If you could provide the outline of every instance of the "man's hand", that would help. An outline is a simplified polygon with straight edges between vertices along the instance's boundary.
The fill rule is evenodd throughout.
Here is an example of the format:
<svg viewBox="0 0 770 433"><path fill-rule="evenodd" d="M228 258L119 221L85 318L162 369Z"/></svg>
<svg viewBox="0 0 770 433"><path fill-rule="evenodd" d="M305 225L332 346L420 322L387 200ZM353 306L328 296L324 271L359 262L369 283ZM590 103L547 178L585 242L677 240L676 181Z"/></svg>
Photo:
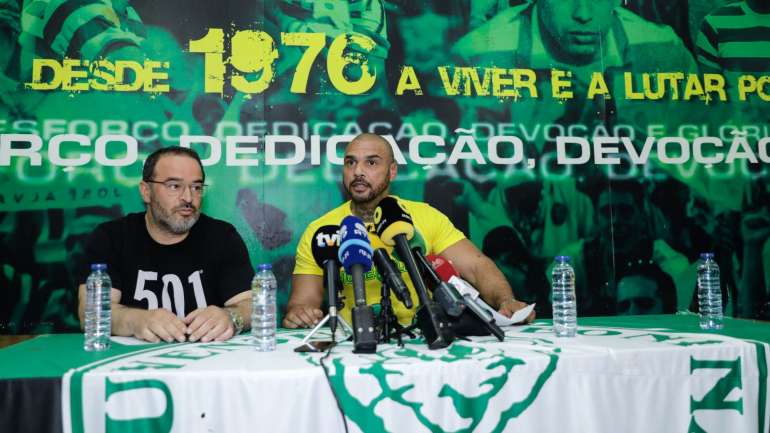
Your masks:
<svg viewBox="0 0 770 433"><path fill-rule="evenodd" d="M184 322L168 310L161 308L159 309L141 311L141 317L133 323L133 333L134 337L150 342L156 343L162 340L169 343L174 341L181 342L187 341L185 333L186 327Z"/></svg>
<svg viewBox="0 0 770 433"><path fill-rule="evenodd" d="M287 313L283 321L283 327L289 328L312 327L316 325L323 317L323 313L320 309L324 292L322 276L313 275L296 274L292 276L292 289L287 308Z"/></svg>
<svg viewBox="0 0 770 433"><path fill-rule="evenodd" d="M187 327L188 341L195 342L199 341L203 342L216 341L226 341L234 335L234 327L231 320L230 315L224 308L211 305L204 308L195 310L188 314L183 320Z"/></svg>
<svg viewBox="0 0 770 433"><path fill-rule="evenodd" d="M526 307L526 303L515 300L512 289L502 273L491 260L480 251L466 238L457 242L443 251L440 256L450 261L459 272L462 277L478 290L482 298L486 300L492 306L497 306L499 312L507 317L511 317L514 312ZM535 319L534 309L524 322L528 323Z"/></svg>
<svg viewBox="0 0 770 433"><path fill-rule="evenodd" d="M498 312L503 315L510 318L513 314L515 312L523 308L528 307L526 303L512 299L510 299L501 303ZM523 322L524 323L530 323L534 320L535 316L535 311L534 308Z"/></svg>
<svg viewBox="0 0 770 433"><path fill-rule="evenodd" d="M283 326L287 328L314 327L323 317L323 313L320 309L302 305L298 305L289 309L283 321Z"/></svg>

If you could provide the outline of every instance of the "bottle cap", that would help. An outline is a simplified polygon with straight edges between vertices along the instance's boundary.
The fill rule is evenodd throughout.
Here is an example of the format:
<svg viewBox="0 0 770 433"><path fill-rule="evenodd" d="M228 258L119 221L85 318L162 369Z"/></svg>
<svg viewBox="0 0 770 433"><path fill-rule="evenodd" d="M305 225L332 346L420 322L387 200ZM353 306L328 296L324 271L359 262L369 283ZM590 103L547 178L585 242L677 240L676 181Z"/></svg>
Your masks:
<svg viewBox="0 0 770 433"><path fill-rule="evenodd" d="M570 261L570 256L560 255L555 257L555 261L561 263L566 263Z"/></svg>
<svg viewBox="0 0 770 433"><path fill-rule="evenodd" d="M714 253L710 252L700 253L700 258L703 260L709 260L714 258Z"/></svg>
<svg viewBox="0 0 770 433"><path fill-rule="evenodd" d="M107 264L103 263L94 263L92 264L91 265L91 269L92 271L101 270L103 271L107 269Z"/></svg>
<svg viewBox="0 0 770 433"><path fill-rule="evenodd" d="M272 264L268 263L263 263L258 266L258 269L259 271L270 270L272 269Z"/></svg>

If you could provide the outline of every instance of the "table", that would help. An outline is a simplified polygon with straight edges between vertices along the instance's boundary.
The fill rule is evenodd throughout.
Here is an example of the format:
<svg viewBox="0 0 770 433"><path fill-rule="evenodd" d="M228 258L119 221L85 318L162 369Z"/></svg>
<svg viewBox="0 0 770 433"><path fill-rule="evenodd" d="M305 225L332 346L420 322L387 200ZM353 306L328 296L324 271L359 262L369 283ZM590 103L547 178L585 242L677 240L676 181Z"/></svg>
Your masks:
<svg viewBox="0 0 770 433"><path fill-rule="evenodd" d="M23 341L36 337L33 335L0 335L0 349L17 343Z"/></svg>
<svg viewBox="0 0 770 433"><path fill-rule="evenodd" d="M475 337L470 341L457 341L446 349L432 351L417 340L403 346L379 345L376 355L354 355L351 342L339 344L323 362L328 380L321 365L322 354L300 354L293 351L307 331L280 330L278 349L268 354L254 351L246 335L223 343L185 343L130 346L115 343L107 353L83 353L81 334L44 335L0 350L0 431L100 432L104 431L189 432L233 432L250 431L293 432L397 432L521 431L546 432L768 432L769 421L767 361L770 341L770 323L728 319L722 332L700 332L695 315L684 315L595 318L580 318L579 335L573 339L555 339L547 321L507 329L504 343L489 337Z"/></svg>

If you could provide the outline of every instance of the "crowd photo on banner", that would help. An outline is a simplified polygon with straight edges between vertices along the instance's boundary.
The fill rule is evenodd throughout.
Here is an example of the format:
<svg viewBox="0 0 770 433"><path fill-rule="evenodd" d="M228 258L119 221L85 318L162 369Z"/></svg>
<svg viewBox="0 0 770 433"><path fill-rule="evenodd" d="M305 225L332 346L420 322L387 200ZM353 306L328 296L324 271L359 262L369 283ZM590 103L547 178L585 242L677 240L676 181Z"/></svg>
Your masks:
<svg viewBox="0 0 770 433"><path fill-rule="evenodd" d="M720 266L725 315L770 321L770 2L759 0L279 0L274 1L134 0L0 0L0 308L0 335L79 331L77 281L87 270L84 245L96 225L145 208L137 189L145 157L160 148L183 145L199 152L208 182L202 212L233 224L244 241L251 263L271 263L278 282L279 321L287 308L298 241L310 222L349 199L342 182L342 153L353 136L368 132L384 136L392 146L399 170L390 191L405 200L424 201L440 211L500 269L520 302L535 303L537 318L551 317L550 277L555 255L570 255L575 271L578 316L603 316L697 312L696 270L701 253L712 252Z"/></svg>

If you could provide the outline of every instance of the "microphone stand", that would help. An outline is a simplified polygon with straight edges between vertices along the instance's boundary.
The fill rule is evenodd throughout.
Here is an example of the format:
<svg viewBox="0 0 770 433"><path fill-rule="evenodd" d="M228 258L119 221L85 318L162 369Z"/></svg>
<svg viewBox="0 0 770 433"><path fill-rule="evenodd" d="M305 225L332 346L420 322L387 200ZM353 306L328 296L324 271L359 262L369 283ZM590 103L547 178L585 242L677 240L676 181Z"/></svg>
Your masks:
<svg viewBox="0 0 770 433"><path fill-rule="evenodd" d="M338 313L344 306L344 298L338 293L338 289L342 286L339 281L339 263L335 260L327 260L324 264L324 284L328 293L329 301L329 312L324 317L310 332L302 341L301 345L306 345L312 348L309 343L310 339L319 331L322 326L328 322L331 332L331 341L335 344L337 325L339 324L345 337L344 341L353 337L353 329Z"/></svg>
<svg viewBox="0 0 770 433"><path fill-rule="evenodd" d="M375 330L375 323L374 314L372 306L366 304L363 270L361 265L354 265L351 270L355 300L355 305L352 310L353 335L354 347L353 353L376 353L377 337Z"/></svg>
<svg viewBox="0 0 770 433"><path fill-rule="evenodd" d="M434 286L434 296L447 313L459 322L461 315L468 311L485 326L486 329L500 341L503 341L505 336L504 332L495 322L493 316L468 295L463 296L459 294L454 286L440 279L438 275L422 253L421 247L414 247L412 250L414 256L425 272L433 282ZM461 334L456 330L455 334Z"/></svg>
<svg viewBox="0 0 770 433"><path fill-rule="evenodd" d="M404 263L411 280L417 292L420 304L415 317L417 326L422 332L428 346L431 350L443 348L449 346L454 339L454 334L444 312L438 304L428 297L426 286L419 271L413 254L409 247L405 234L396 234L394 238L396 250Z"/></svg>
<svg viewBox="0 0 770 433"><path fill-rule="evenodd" d="M302 340L301 345L306 345L312 347L309 343L311 337L313 337L320 329L330 319L330 315L328 313L315 327L311 329L310 333ZM344 341L351 339L353 334L353 330L351 326L341 317L337 317L337 320L345 336L345 338L341 340ZM335 337L336 332L332 332L331 337L333 343L336 342Z"/></svg>
<svg viewBox="0 0 770 433"><path fill-rule="evenodd" d="M404 328L398 321L393 310L390 296L391 290L389 284L383 279L381 287L381 299L380 303L381 309L378 320L381 325L381 337L380 342L385 343L390 343L391 338L396 338L399 348L404 346L402 335L406 334L413 338L417 338L414 334Z"/></svg>

